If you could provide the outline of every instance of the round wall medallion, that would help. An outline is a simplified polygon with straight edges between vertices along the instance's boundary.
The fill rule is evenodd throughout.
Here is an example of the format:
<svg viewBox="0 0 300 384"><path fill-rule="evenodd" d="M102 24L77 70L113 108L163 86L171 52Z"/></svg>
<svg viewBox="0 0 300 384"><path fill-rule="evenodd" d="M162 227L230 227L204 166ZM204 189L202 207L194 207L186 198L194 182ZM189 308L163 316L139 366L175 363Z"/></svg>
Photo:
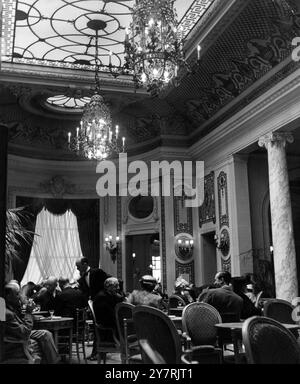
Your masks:
<svg viewBox="0 0 300 384"><path fill-rule="evenodd" d="M227 229L223 229L221 232L220 241L220 250L223 256L225 257L229 255L230 249L230 237L229 233Z"/></svg>
<svg viewBox="0 0 300 384"><path fill-rule="evenodd" d="M128 210L131 216L137 219L144 219L148 217L152 214L154 206L154 202L153 197L149 196L144 196L138 195L140 196L133 197L129 202L128 206Z"/></svg>

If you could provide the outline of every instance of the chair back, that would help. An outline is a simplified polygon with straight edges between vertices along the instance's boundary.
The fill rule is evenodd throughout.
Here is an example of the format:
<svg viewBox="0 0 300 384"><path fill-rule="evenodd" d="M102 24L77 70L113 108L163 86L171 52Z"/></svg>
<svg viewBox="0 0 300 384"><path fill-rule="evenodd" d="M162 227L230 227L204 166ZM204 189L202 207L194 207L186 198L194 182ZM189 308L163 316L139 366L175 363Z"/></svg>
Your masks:
<svg viewBox="0 0 300 384"><path fill-rule="evenodd" d="M130 341L135 340L136 331L134 326L133 319L133 308L136 308L132 303L121 302L116 305L115 310L116 321L120 343L121 353L121 358L122 362L127 363L130 356L132 354L130 348ZM137 343L136 342L134 353L138 347Z"/></svg>
<svg viewBox="0 0 300 384"><path fill-rule="evenodd" d="M117 337L113 328L108 327L104 327L99 323L97 321L94 310L92 300L89 300L88 303L92 316L94 324L95 329L97 349L98 363L102 362L101 361L101 354L112 353L120 353L120 343ZM104 357L103 360L106 361L106 357Z"/></svg>
<svg viewBox="0 0 300 384"><path fill-rule="evenodd" d="M168 309L169 315L172 308L185 307L186 305L186 303L183 298L179 296L174 294L175 295L170 295L170 297L168 299Z"/></svg>
<svg viewBox="0 0 300 384"><path fill-rule="evenodd" d="M223 362L222 353L220 349L216 349L212 346L207 345L209 346L200 346L192 347L192 349L185 350L181 357L181 360L183 364L222 364Z"/></svg>
<svg viewBox="0 0 300 384"><path fill-rule="evenodd" d="M140 306L136 306L133 310L133 318L138 340L146 339L149 343L161 356L167 364L179 364L181 361L181 342L180 337L174 324L167 315L160 310L149 306L142 305ZM142 355L143 363L152 363L142 350Z"/></svg>
<svg viewBox="0 0 300 384"><path fill-rule="evenodd" d="M116 304L115 311L117 328L121 343L125 343L124 336L124 319L131 320L132 320L133 316L133 310L135 307L134 305L129 303L123 302ZM136 333L133 322L127 322L127 336L132 335Z"/></svg>
<svg viewBox="0 0 300 384"><path fill-rule="evenodd" d="M165 360L164 359L151 345L146 339L141 339L140 341L139 339L139 344L144 355L147 356L147 360L152 364L166 364Z"/></svg>
<svg viewBox="0 0 300 384"><path fill-rule="evenodd" d="M245 347L246 356L248 364L300 364L300 348L294 335L283 325L278 321L268 318L259 316L255 316L246 320L243 325L242 332L243 343Z"/></svg>
<svg viewBox="0 0 300 384"><path fill-rule="evenodd" d="M193 346L206 345L211 345L215 346L217 342L217 330L214 325L222 322L220 314L214 307L209 304L201 302L195 302L186 306L183 311L182 317L183 329L191 339Z"/></svg>
<svg viewBox="0 0 300 384"><path fill-rule="evenodd" d="M94 310L93 307L93 301L91 300L89 300L88 303L89 308L92 315L92 318L95 325L97 324L97 323Z"/></svg>
<svg viewBox="0 0 300 384"><path fill-rule="evenodd" d="M86 325L86 321L87 317L86 308L76 308L75 311L75 333L76 337L85 336Z"/></svg>
<svg viewBox="0 0 300 384"><path fill-rule="evenodd" d="M254 304L256 308L259 308L260 300L262 296L263 292L264 291L260 291L257 295L255 302L255 304Z"/></svg>
<svg viewBox="0 0 300 384"><path fill-rule="evenodd" d="M264 316L275 320L281 323L291 324L295 324L295 323L292 318L292 312L294 308L293 308L292 304L285 300L277 299L270 299L270 300L264 302L263 314Z"/></svg>

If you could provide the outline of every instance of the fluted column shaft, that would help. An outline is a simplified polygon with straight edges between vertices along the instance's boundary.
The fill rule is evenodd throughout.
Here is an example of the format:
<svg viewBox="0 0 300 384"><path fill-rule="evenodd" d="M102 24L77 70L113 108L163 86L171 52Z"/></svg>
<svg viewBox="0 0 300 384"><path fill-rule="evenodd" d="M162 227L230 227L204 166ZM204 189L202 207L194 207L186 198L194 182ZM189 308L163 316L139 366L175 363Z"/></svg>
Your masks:
<svg viewBox="0 0 300 384"><path fill-rule="evenodd" d="M293 227L291 203L288 172L286 154L285 148L287 143L293 142L293 138L291 134L287 133L272 133L264 136L259 140L259 145L266 148L268 153L269 185L273 243L276 292L276 297L282 299L290 301L298 295L297 271Z"/></svg>

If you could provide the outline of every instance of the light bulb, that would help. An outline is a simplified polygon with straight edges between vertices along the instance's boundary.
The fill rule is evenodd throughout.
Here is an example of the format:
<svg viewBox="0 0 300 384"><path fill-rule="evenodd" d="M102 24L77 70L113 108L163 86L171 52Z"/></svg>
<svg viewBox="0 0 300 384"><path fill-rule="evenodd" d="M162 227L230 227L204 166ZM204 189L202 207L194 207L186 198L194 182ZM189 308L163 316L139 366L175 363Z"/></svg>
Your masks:
<svg viewBox="0 0 300 384"><path fill-rule="evenodd" d="M197 47L197 57L199 61L200 59L200 55L201 47L199 44Z"/></svg>

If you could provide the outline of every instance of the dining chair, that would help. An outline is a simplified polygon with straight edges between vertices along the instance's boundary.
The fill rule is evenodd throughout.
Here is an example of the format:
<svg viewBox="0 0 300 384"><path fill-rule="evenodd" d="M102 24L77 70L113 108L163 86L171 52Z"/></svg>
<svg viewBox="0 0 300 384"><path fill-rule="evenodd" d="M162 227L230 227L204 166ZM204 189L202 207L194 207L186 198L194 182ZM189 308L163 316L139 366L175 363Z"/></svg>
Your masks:
<svg viewBox="0 0 300 384"><path fill-rule="evenodd" d="M141 363L141 358L139 346L137 339L136 332L133 321L133 310L135 307L132 303L121 302L116 305L115 310L116 320L119 337L120 340L121 358L122 363L128 364L130 360L136 362L140 361Z"/></svg>
<svg viewBox="0 0 300 384"><path fill-rule="evenodd" d="M140 347L143 352L144 355L147 356L148 361L152 364L166 364L166 362L162 356L152 347L148 340L144 339L140 339L139 342Z"/></svg>
<svg viewBox="0 0 300 384"><path fill-rule="evenodd" d="M176 327L167 314L156 308L144 305L134 307L133 312L133 319L138 341L146 339L152 347L164 360L168 364L180 364L182 351L181 340L176 328ZM144 363L152 364L149 358L143 350L141 351L143 364Z"/></svg>
<svg viewBox="0 0 300 384"><path fill-rule="evenodd" d="M183 364L207 364L212 363L210 364L215 364L216 362L214 359L208 360L207 356L213 357L210 353L211 346L207 346L204 349L201 345L201 347L192 347L191 349L185 350L181 357L181 360ZM218 359L217 363L219 363Z"/></svg>
<svg viewBox="0 0 300 384"><path fill-rule="evenodd" d="M191 340L192 348L197 347L197 350L193 351L193 360L196 355L199 362L202 361L208 363L221 363L223 359L222 349L218 348L218 332L215 325L221 323L222 321L220 314L214 307L209 304L201 302L195 302L186 306L183 311L182 317L183 331Z"/></svg>
<svg viewBox="0 0 300 384"><path fill-rule="evenodd" d="M72 347L74 343L75 345L77 358L79 365L81 361L80 354L81 350L85 364L87 364L86 351L85 352L86 330L87 308L75 308L72 315L70 314L74 319L73 325L72 342ZM58 335L59 349L63 352L62 355L63 356L68 353L69 345L69 333L64 330L61 330ZM71 353L73 356L73 347Z"/></svg>
<svg viewBox="0 0 300 384"><path fill-rule="evenodd" d="M87 315L86 308L76 308L75 313L75 327L73 335L73 341L75 342L76 346L76 351L77 355L78 363L80 363L80 349L82 352L84 361L87 365L86 350L85 352L86 331L86 325Z"/></svg>
<svg viewBox="0 0 300 384"><path fill-rule="evenodd" d="M42 359L42 357L38 355L35 351L31 354L28 349L27 341L21 340L17 340L5 337L4 338L4 349L8 348L12 348L13 349L15 345L18 349L17 345L21 346L22 351L24 356L16 358L12 356L2 361L1 362L0 364L40 364Z"/></svg>
<svg viewBox="0 0 300 384"><path fill-rule="evenodd" d="M120 353L120 343L117 337L114 329L109 327L105 327L98 323L96 319L92 300L89 300L88 303L92 316L94 324L96 337L97 355L97 359L99 365L102 359L104 364L106 363L106 357L107 353Z"/></svg>
<svg viewBox="0 0 300 384"><path fill-rule="evenodd" d="M174 295L170 295L168 299L168 313L169 315L173 315L178 314L173 312L172 313L172 309L177 309L178 307L182 307L182 308L186 306L186 303L183 298L177 295L173 294Z"/></svg>
<svg viewBox="0 0 300 384"><path fill-rule="evenodd" d="M256 299L254 304L256 308L259 308L260 306L260 300L262 296L263 292L264 291L260 291L257 295Z"/></svg>
<svg viewBox="0 0 300 384"><path fill-rule="evenodd" d="M270 299L264 302L263 313L264 317L267 317L275 320L282 323L291 324L295 324L295 323L292 317L292 312L294 308L292 304L285 300L279 299Z"/></svg>
<svg viewBox="0 0 300 384"><path fill-rule="evenodd" d="M247 362L250 364L300 364L300 348L293 334L282 324L274 319L258 316L254 316L245 321L242 328L242 336L245 349Z"/></svg>

